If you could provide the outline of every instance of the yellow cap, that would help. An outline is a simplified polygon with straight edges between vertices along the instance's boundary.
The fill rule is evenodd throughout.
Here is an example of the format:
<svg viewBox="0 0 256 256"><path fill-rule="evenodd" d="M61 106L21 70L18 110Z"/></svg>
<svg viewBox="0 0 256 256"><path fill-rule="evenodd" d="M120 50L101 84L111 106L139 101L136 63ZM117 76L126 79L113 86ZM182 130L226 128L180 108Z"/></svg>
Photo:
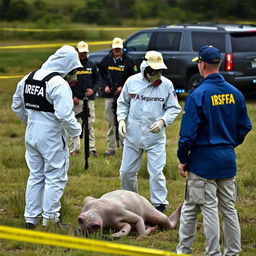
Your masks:
<svg viewBox="0 0 256 256"><path fill-rule="evenodd" d="M115 37L112 42L112 49L119 48L123 48L123 40L121 38L117 37Z"/></svg>
<svg viewBox="0 0 256 256"><path fill-rule="evenodd" d="M77 45L78 52L80 53L85 52L89 52L88 44L86 42L82 41L80 41Z"/></svg>
<svg viewBox="0 0 256 256"><path fill-rule="evenodd" d="M163 69L167 69L166 65L164 63L163 58L161 53L156 51L148 51L145 56L145 58L148 64L152 69L156 70Z"/></svg>

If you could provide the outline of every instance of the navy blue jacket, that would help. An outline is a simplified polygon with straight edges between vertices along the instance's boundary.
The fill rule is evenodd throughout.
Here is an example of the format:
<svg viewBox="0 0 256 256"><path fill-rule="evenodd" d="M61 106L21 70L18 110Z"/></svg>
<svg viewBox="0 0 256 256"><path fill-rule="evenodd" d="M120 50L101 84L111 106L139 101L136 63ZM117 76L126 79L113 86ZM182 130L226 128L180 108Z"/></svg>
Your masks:
<svg viewBox="0 0 256 256"><path fill-rule="evenodd" d="M122 56L119 60L115 60L113 55L113 51L111 50L108 55L105 56L102 60L99 65L99 70L102 80L103 89L105 89L107 85L108 86L109 86L111 90L111 94L106 94L104 90L102 91L104 92L103 96L107 98L113 98L114 96L115 90L119 87L123 87L124 84L128 77L136 73L135 72L136 67L133 60L125 53L124 52Z"/></svg>
<svg viewBox="0 0 256 256"><path fill-rule="evenodd" d="M224 80L222 75L216 73L208 76L202 80L186 99L180 132L180 137L178 147L178 157L181 163L188 163L188 170L200 176L209 179L228 178L236 176L236 159L234 147L242 143L246 135L252 128L251 123L248 117L245 100L242 94L234 87Z"/></svg>
<svg viewBox="0 0 256 256"><path fill-rule="evenodd" d="M77 77L78 83L75 85L71 87L72 93L73 93L73 97L77 97L78 99L82 99L85 97L85 93L88 88L93 89L94 93L94 94L88 97L89 100L94 100L96 95L96 93L99 88L101 83L99 73L96 64L95 64L87 59L87 58L83 60L82 59L81 63L83 66L83 68L78 68L77 71Z"/></svg>

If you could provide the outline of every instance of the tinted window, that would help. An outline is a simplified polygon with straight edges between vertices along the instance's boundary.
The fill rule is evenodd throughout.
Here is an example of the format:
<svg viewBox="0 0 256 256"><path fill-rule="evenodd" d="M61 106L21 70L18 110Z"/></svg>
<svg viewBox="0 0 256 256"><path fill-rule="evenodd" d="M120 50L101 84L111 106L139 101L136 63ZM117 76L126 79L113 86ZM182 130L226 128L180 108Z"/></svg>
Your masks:
<svg viewBox="0 0 256 256"><path fill-rule="evenodd" d="M224 33L206 32L192 32L192 46L194 51L199 51L200 48L204 45L212 45L217 48L220 49L221 52L225 52L225 35Z"/></svg>
<svg viewBox="0 0 256 256"><path fill-rule="evenodd" d="M137 35L130 39L126 43L126 47L128 52L131 51L147 51L148 47L148 46L150 39L152 33L150 32L144 32L146 33L141 33Z"/></svg>
<svg viewBox="0 0 256 256"><path fill-rule="evenodd" d="M159 32L161 33L157 33L157 37L156 39L155 46L156 50L161 51L179 51L181 36L182 33L180 32Z"/></svg>
<svg viewBox="0 0 256 256"><path fill-rule="evenodd" d="M231 34L232 51L235 52L245 52L256 51L256 32L249 32L245 33L235 33Z"/></svg>

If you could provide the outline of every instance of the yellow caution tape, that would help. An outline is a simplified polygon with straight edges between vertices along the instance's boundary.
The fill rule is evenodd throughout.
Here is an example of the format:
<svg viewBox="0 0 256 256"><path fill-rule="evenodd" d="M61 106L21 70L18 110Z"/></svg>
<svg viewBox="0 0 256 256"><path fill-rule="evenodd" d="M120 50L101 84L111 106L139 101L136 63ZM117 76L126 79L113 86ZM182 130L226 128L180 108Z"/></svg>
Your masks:
<svg viewBox="0 0 256 256"><path fill-rule="evenodd" d="M70 43L62 43L46 44L42 44L26 45L22 45L4 46L0 46L0 49L32 49L39 48L49 48L60 47L66 44L71 45L77 45L77 42L73 43L74 42ZM95 42L88 42L89 45L98 45L111 44L112 41L99 41Z"/></svg>
<svg viewBox="0 0 256 256"><path fill-rule="evenodd" d="M23 75L13 75L9 76L0 76L0 79L4 79L17 78L21 78L25 76Z"/></svg>
<svg viewBox="0 0 256 256"><path fill-rule="evenodd" d="M70 43L63 43L47 44L29 45L22 45L4 46L0 46L0 50L3 49L3 50L12 49L27 49L44 48L51 48L60 47L66 44L74 46L77 45L77 42L72 42ZM88 42L89 45L105 45L110 44L113 42L111 41L96 41L94 42ZM0 76L0 79L19 78L21 78L25 75L12 75L8 76Z"/></svg>
<svg viewBox="0 0 256 256"><path fill-rule="evenodd" d="M92 239L80 238L62 235L23 229L16 228L4 226L0 226L0 238L5 239L25 242L56 246L70 248L75 249L92 251L104 253L109 253L122 255L135 256L155 256L159 255L164 256L173 256L177 254L166 251L160 250L120 244L106 241L101 241ZM183 256L186 254L182 254Z"/></svg>
<svg viewBox="0 0 256 256"><path fill-rule="evenodd" d="M118 31L123 30L127 31L132 30L139 30L145 28L143 27L101 27L85 27L83 28L77 28L59 29L46 29L28 28L0 28L0 30L6 31L10 31L29 32L52 32L69 31L80 31L95 30L114 31Z"/></svg>

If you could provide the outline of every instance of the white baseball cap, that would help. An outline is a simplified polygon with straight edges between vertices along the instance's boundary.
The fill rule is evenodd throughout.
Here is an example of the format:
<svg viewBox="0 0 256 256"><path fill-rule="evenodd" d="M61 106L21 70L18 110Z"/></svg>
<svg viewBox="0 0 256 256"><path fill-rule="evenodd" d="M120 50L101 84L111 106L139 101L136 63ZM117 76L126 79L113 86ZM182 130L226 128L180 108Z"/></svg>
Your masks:
<svg viewBox="0 0 256 256"><path fill-rule="evenodd" d="M117 37L115 37L112 42L112 49L119 48L123 48L123 40L121 38Z"/></svg>
<svg viewBox="0 0 256 256"><path fill-rule="evenodd" d="M85 52L89 52L88 44L86 42L82 41L80 41L77 45L78 52L81 53Z"/></svg>
<svg viewBox="0 0 256 256"><path fill-rule="evenodd" d="M163 69L167 69L166 65L164 63L163 58L161 53L156 51L148 51L145 56L145 59L150 67L155 70Z"/></svg>

